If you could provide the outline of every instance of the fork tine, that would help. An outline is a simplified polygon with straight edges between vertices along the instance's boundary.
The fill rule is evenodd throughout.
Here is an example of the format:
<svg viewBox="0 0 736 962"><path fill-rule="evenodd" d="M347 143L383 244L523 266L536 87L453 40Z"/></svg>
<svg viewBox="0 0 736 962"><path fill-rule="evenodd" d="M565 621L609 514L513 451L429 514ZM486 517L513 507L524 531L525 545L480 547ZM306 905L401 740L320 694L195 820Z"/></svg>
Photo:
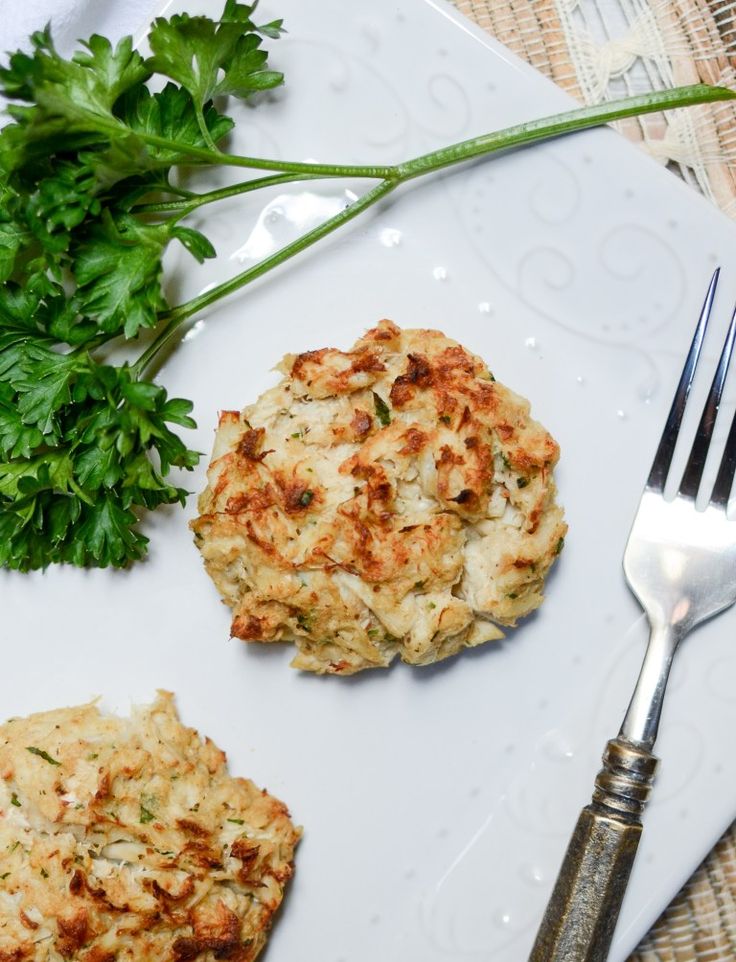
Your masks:
<svg viewBox="0 0 736 962"><path fill-rule="evenodd" d="M679 494L694 500L697 496L714 428L733 349L736 330L736 310L734 310L718 364L702 414L680 486Z"/></svg>
<svg viewBox="0 0 736 962"><path fill-rule="evenodd" d="M662 493L674 452L687 400L692 384L714 298L720 272L720 268L716 268L709 285L696 329L667 419L646 484L646 488Z"/></svg>
<svg viewBox="0 0 736 962"><path fill-rule="evenodd" d="M711 503L726 510L736 471L736 413L733 418L711 498Z"/></svg>

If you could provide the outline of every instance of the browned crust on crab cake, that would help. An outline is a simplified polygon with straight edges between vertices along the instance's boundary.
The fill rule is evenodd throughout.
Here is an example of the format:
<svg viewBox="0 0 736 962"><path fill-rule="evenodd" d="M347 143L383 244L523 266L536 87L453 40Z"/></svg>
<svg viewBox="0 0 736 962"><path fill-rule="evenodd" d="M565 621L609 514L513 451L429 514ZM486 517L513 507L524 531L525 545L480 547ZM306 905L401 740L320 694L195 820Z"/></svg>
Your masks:
<svg viewBox="0 0 736 962"><path fill-rule="evenodd" d="M212 742L179 723L171 694L161 692L153 705L135 710L129 719L104 716L93 703L9 721L0 728L0 962L75 960L82 962L213 962L218 959L252 962L262 949L291 872L298 835L283 804L247 780L228 775L225 756Z"/></svg>
<svg viewBox="0 0 736 962"><path fill-rule="evenodd" d="M330 348L285 357L280 366L283 379L242 412L222 412L198 518L191 524L208 571L233 613L232 634L249 642L294 641L298 651L292 665L310 671L347 674L389 664L396 655L411 664L427 665L467 647L502 637L501 625L509 626L541 604L543 580L560 549L566 529L551 473L560 453L556 442L529 414L529 403L493 379L484 362L436 330L403 330L384 319L346 352Z"/></svg>

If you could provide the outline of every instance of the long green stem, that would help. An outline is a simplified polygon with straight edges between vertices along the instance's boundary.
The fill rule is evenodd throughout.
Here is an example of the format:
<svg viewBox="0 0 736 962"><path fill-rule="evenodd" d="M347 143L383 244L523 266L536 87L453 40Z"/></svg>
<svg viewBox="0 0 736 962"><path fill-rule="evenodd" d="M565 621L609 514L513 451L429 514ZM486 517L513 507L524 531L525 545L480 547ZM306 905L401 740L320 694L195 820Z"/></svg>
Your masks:
<svg viewBox="0 0 736 962"><path fill-rule="evenodd" d="M205 143L208 149L216 153L218 152L217 148L212 138L204 117L204 113L201 105L196 101L194 107L199 129Z"/></svg>
<svg viewBox="0 0 736 962"><path fill-rule="evenodd" d="M372 179L383 179L395 176L395 168L391 166L378 166L326 164L307 162L294 162L232 154L206 148L185 144L152 134L140 131L135 134L145 143L182 154L209 165L243 167L251 169L311 174L333 177L350 177Z"/></svg>
<svg viewBox="0 0 736 962"><path fill-rule="evenodd" d="M141 142L170 151L177 156L182 155L206 165L243 167L256 170L269 170L296 173L308 173L330 177L337 176L373 179L389 178L395 175L395 168L391 166L324 164L312 162L297 162L230 154L211 147L200 147L164 137L138 129L134 136ZM130 135L130 128L114 118L107 118L92 110L80 106L78 114L79 118L89 117L90 129L96 133L107 131L112 135ZM208 130L206 141L212 141Z"/></svg>
<svg viewBox="0 0 736 962"><path fill-rule="evenodd" d="M370 168L380 182L343 211L240 274L164 314L161 319L165 322L161 332L133 366L134 376L140 376L158 353L169 342L185 319L246 285L312 245L370 207L400 185L415 178L486 155L642 114L721 100L736 99L736 93L728 89L700 84L649 93L601 105L587 107L517 125L451 145L388 168ZM292 173L318 175L323 171L331 171L325 176L348 176L352 168L329 165L320 166L319 172L308 165L290 165ZM205 204L214 199L211 194L220 193L223 197L248 190L248 184L211 193ZM283 182L280 177L252 180L251 185L265 186L265 182ZM218 162L227 163L227 155L218 155ZM182 207L169 207L178 211Z"/></svg>
<svg viewBox="0 0 736 962"><path fill-rule="evenodd" d="M324 179L324 175L316 174L302 174L283 173L254 179L237 184L195 195L190 192L186 198L181 200L137 205L132 209L132 213L151 213L182 212L185 216L201 206L266 187L292 182L316 179Z"/></svg>
<svg viewBox="0 0 736 962"><path fill-rule="evenodd" d="M614 122L626 118L664 110L736 98L736 93L726 88L699 84L648 93L603 104L584 107L553 116L523 123L454 144L415 158L397 166L397 174L404 181L487 154Z"/></svg>

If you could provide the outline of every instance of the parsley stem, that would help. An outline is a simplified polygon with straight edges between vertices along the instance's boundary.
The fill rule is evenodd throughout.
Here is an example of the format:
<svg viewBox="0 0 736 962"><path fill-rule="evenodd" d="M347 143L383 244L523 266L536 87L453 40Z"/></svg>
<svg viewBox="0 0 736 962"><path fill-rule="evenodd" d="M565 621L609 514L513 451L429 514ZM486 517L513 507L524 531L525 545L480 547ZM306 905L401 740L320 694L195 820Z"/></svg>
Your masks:
<svg viewBox="0 0 736 962"><path fill-rule="evenodd" d="M206 123L201 105L195 101L194 107L198 126L203 139L210 150L215 152L219 152L212 138Z"/></svg>
<svg viewBox="0 0 736 962"><path fill-rule="evenodd" d="M395 166L378 166L327 164L312 162L296 162L231 154L203 147L199 147L144 132L139 131L135 134L145 143L182 154L210 165L244 167L249 169L311 174L332 177L354 177L370 179L388 179L396 176Z"/></svg>
<svg viewBox="0 0 736 962"><path fill-rule="evenodd" d="M203 165L244 167L249 169L311 174L332 177L350 177L372 179L390 179L396 176L395 166L352 165L286 161L225 153L216 148L201 147L177 140L164 137L141 130L136 130L134 135L143 143L200 161ZM107 120L96 113L92 113L94 132L107 130L114 136L119 136L123 132L129 135L130 131L122 122ZM212 141L208 130L208 140Z"/></svg>
<svg viewBox="0 0 736 962"><path fill-rule="evenodd" d="M721 100L735 99L736 93L727 88L711 86L706 84L696 84L647 93L601 104L587 106L549 117L530 121L463 141L412 159L396 166L396 174L403 181L487 154L602 125L633 116Z"/></svg>
<svg viewBox="0 0 736 962"><path fill-rule="evenodd" d="M173 337L180 326L186 319L227 295L239 289L293 257L354 218L395 189L398 184L395 180L383 180L337 214L239 274L162 315L164 326L155 339L132 366L131 370L134 377L140 378L155 357Z"/></svg>
<svg viewBox="0 0 736 962"><path fill-rule="evenodd" d="M163 185L159 183L153 183L148 190L152 191L157 191L168 194L171 194L180 198L191 198L196 196L194 192L185 188L167 183Z"/></svg>
<svg viewBox="0 0 736 962"><path fill-rule="evenodd" d="M259 189L284 183L315 179L324 179L325 175L304 173L281 173L265 177L257 178L237 184L199 194L190 194L184 199L174 201L142 204L132 208L132 213L148 213L183 212L185 216L200 206Z"/></svg>
<svg viewBox="0 0 736 962"><path fill-rule="evenodd" d="M68 357L82 356L85 354L90 354L99 347L121 335L118 334L101 334L68 351Z"/></svg>

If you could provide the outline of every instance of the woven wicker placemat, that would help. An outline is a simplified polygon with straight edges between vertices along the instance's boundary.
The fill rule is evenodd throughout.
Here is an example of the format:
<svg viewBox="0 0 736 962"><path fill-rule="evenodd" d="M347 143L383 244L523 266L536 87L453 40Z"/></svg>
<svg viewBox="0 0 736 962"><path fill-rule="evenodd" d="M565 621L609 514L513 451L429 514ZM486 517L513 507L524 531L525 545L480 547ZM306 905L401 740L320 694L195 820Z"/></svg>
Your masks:
<svg viewBox="0 0 736 962"><path fill-rule="evenodd" d="M454 0L460 10L528 62L582 102L592 103L629 93L700 81L736 86L736 2L730 0L600 0ZM734 962L736 958L736 821L647 935L628 962ZM617 128L701 191L730 216L736 217L736 107L723 103L625 121Z"/></svg>

